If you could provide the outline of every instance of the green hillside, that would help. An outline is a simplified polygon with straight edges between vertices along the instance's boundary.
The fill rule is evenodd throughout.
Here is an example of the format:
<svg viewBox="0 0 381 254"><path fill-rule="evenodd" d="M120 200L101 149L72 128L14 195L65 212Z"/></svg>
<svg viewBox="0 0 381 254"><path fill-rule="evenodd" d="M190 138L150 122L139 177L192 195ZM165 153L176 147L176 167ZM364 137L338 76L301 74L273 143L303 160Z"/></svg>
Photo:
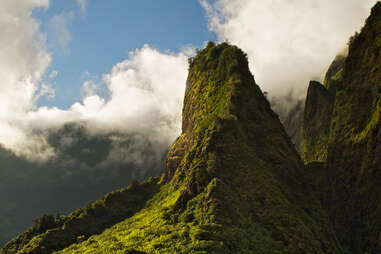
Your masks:
<svg viewBox="0 0 381 254"><path fill-rule="evenodd" d="M340 253L341 251L329 222L318 201L309 189L303 178L304 166L283 128L276 114L272 112L269 104L256 84L249 70L246 55L238 48L225 43L218 45L210 44L193 59L190 59L190 68L184 103L182 133L168 153L166 171L161 180L153 190L152 198L147 201L143 208L125 220L107 229L103 233L86 238L92 233L98 233L102 227L92 231L87 229L69 230L66 222L44 232L30 237L19 245L16 238L14 250L18 249L20 253L49 253L56 249L64 253L124 253L128 250L146 253L240 253L265 252L270 249L275 253L327 253ZM88 225L88 221L77 215L78 220L75 225ZM9 246L4 253L14 253ZM76 217L74 212L69 218Z"/></svg>
<svg viewBox="0 0 381 254"><path fill-rule="evenodd" d="M343 244L355 253L381 253L381 187L380 183L381 175L381 120L380 116L381 104L381 2L378 2L360 33L351 38L348 57L345 61L341 79L336 85L337 89L330 133L328 152L327 167L330 195L330 209L337 233Z"/></svg>
<svg viewBox="0 0 381 254"><path fill-rule="evenodd" d="M249 70L247 57L240 49L227 43L216 45L211 42L193 58L189 59L189 74L186 85L182 118L182 132L168 152L164 174L159 178L153 178L141 184L134 180L128 188L112 192L101 199L66 216L43 216L36 220L34 226L7 244L0 254L92 253L211 253L370 254L381 253L381 12L381 2L377 2L363 29L350 40L348 57L337 57L328 70L324 84L312 81L308 89L302 135L304 164L276 114L272 110Z"/></svg>

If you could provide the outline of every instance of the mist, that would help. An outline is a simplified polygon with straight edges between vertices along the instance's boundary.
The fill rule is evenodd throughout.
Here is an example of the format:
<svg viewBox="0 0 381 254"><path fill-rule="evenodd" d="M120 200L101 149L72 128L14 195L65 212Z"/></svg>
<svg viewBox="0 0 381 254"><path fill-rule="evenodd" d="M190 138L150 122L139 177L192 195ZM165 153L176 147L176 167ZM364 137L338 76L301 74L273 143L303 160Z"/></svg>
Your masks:
<svg viewBox="0 0 381 254"><path fill-rule="evenodd" d="M120 140L114 136L132 133L137 136L142 136L157 147L168 147L178 134L180 130L182 99L184 94L184 86L187 74L189 49L185 47L184 52L173 53L169 52L162 52L146 45L129 53L125 60L117 64L107 73L103 74L101 81L86 80L83 84L83 100L75 103L67 109L62 109L55 107L37 107L37 101L43 96L53 97L55 93L49 82L57 75L57 71L46 73L52 61L52 56L46 45L46 34L41 33L38 21L32 16L32 10L36 8L48 8L50 1L18 1L16 5L13 0L6 0L0 2L0 25L2 32L0 43L0 143L6 148L30 160L39 160L46 161L57 155L57 151L49 143L47 138L52 132L57 131L66 124L77 123L86 128L89 135L96 135L113 134L111 141ZM70 15L62 14L54 17L48 26L56 29L57 45L67 51L69 46L71 36L67 26L66 18L73 19L75 13L71 12ZM99 96L99 87L105 87L106 93ZM77 1L83 12L85 1ZM138 162L140 160L136 154L130 156ZM142 142L135 142L136 146ZM116 159L113 154L111 159ZM118 147L117 143L112 147Z"/></svg>
<svg viewBox="0 0 381 254"><path fill-rule="evenodd" d="M54 107L37 107L37 101L44 96L54 97L54 91L49 84L58 72L46 73L53 59L46 45L47 35L40 31L38 20L33 17L32 10L36 8L49 8L49 0L20 1L16 4L11 0L5 0L0 3L2 16L0 23L3 33L0 44L0 144L26 159L46 161L57 156L57 148L52 147L47 139L50 134L68 124L76 123L85 128L88 135L107 135L115 137L110 141L120 140L114 136L133 133L146 139L162 152L162 148L169 146L180 132L181 120L181 110L188 65L187 58L194 53L187 48L180 52L161 51L146 45L129 53L125 60L116 64L109 72L103 74L101 81L87 80L82 84L83 98L66 109ZM236 1L219 0L213 3L201 0L201 4L207 13L209 29L217 34L219 41L228 41L241 47L248 55L251 69L257 82L273 101L274 109L279 112L292 108L304 98L308 83L312 79L321 81L327 68L338 52L343 51L350 36L362 26L372 6L377 1L369 0L363 1L351 0L309 2L292 0L286 1ZM51 24L63 31L56 40L58 45L68 52L71 35L66 25L65 17L72 19L75 14L65 15L61 14L53 18ZM81 11L85 11L86 1L77 1ZM138 162L140 157L135 154L132 158ZM141 142L136 142L136 152ZM99 93L102 87L107 93ZM112 147L121 147L117 143Z"/></svg>
<svg viewBox="0 0 381 254"><path fill-rule="evenodd" d="M262 90L268 92L270 97L288 98L282 101L283 107L292 106L300 99L304 99L309 81L314 80L322 81L324 75L330 64L338 53L344 51L349 38L363 26L364 22L376 0L339 0L335 1L325 0L316 1L286 0L263 1L257 0L220 0L214 1L200 0L207 13L209 21L209 29L217 34L220 41L227 41L240 47L247 53L249 58L250 68ZM295 100L289 101L290 93Z"/></svg>

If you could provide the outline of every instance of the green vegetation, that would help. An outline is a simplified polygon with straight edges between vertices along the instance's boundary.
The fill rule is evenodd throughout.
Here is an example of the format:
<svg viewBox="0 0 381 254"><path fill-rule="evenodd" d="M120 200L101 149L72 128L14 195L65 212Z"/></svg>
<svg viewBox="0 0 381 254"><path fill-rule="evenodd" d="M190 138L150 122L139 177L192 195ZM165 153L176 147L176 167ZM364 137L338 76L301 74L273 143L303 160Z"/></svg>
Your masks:
<svg viewBox="0 0 381 254"><path fill-rule="evenodd" d="M337 83L341 81L343 68L346 57L338 55L331 64L325 76L324 85L315 81L311 81L308 88L305 104L303 121L301 133L300 149L300 154L305 162L316 161L324 161L327 159L328 149L328 143L331 121L335 99Z"/></svg>
<svg viewBox="0 0 381 254"><path fill-rule="evenodd" d="M32 253L45 254L52 253L52 251L59 250L74 243L77 243L85 240L92 235L101 233L105 229L131 216L137 211L144 207L146 201L150 199L159 189L158 178L151 178L149 181L141 184L136 183L127 188L109 193L100 200L79 209L67 216L58 216L45 215L35 220L35 225L19 236L11 241L4 247L3 254L12 253Z"/></svg>
<svg viewBox="0 0 381 254"><path fill-rule="evenodd" d="M328 149L328 140L330 129L330 124L334 101L334 94L331 94L328 89L318 82L312 81L308 88L307 96L304 113L302 135L301 145L302 147L302 156L305 162L318 160L321 161L326 161Z"/></svg>
<svg viewBox="0 0 381 254"><path fill-rule="evenodd" d="M11 151L7 150L0 145L0 203L7 204L0 206L0 247L4 246L9 240L23 232L27 228L32 226L33 219L43 214L69 213L89 202L95 201L107 193L127 186L130 181L134 178L140 181L151 176L158 176L163 172L165 157L168 147L164 144L157 144L150 142L149 138L135 133L118 133L92 134L78 122L62 126L62 128L47 130L47 140L55 152L55 156L46 161L31 161L16 155ZM141 162L134 160L138 156ZM115 153L116 149L120 153Z"/></svg>
<svg viewBox="0 0 381 254"><path fill-rule="evenodd" d="M160 181L153 181L143 184L140 190L132 193L133 189L127 189L125 198L117 201L115 206L106 203L107 197L92 204L93 212L78 211L68 216L71 222L65 221L62 226L28 238L28 242L18 246L20 253L42 253L57 249L59 253L266 253L311 253L341 253L341 249L336 239L327 217L318 200L305 182L304 166L282 126L277 115L273 113L267 100L256 84L249 70L246 55L239 49L226 43L218 45L210 43L191 61L184 103L182 133L168 153L165 172ZM119 206L131 208L128 212L120 210ZM6 253L14 253L15 249L5 248ZM116 208L118 221L112 219Z"/></svg>
<svg viewBox="0 0 381 254"><path fill-rule="evenodd" d="M330 212L331 221L341 244L350 254L381 253L380 229L381 223L381 189L379 180L381 176L381 134L380 130L381 90L381 2L378 2L360 33L356 33L350 40L348 57L337 57L328 71L323 85L310 87L307 97L303 132L304 152L304 159L311 162L306 165L306 178L321 201L325 209ZM334 95L330 99L329 94ZM327 161L317 162L313 160Z"/></svg>
<svg viewBox="0 0 381 254"><path fill-rule="evenodd" d="M380 116L381 104L381 1L374 8L362 31L351 39L347 58L337 58L328 70L324 85L312 81L309 88L304 119L305 165L298 155L277 116L271 109L269 103L256 84L249 70L246 55L239 49L226 43L216 45L211 42L191 60L184 101L182 133L172 146L166 158L166 169L161 178L155 178L141 184L134 180L128 188L108 194L103 198L67 216L43 216L35 221L35 226L10 242L0 253L4 254L23 253L136 253L280 253L376 254L381 252L381 120Z"/></svg>
<svg viewBox="0 0 381 254"><path fill-rule="evenodd" d="M329 195L328 206L338 236L342 244L352 253L356 254L381 252L380 230L381 222L381 186L379 180L381 176L381 120L379 116L380 112L381 80L381 46L379 42L381 27L381 2L378 1L361 32L352 38L349 45L349 53L341 73L341 79L336 84L337 90L329 140L327 167L329 186Z"/></svg>

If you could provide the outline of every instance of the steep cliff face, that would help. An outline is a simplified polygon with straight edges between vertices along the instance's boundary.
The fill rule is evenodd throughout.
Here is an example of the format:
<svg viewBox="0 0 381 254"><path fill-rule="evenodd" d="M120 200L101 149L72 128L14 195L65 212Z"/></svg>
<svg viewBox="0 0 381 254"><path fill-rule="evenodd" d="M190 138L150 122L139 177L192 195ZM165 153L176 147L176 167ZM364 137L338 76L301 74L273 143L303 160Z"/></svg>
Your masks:
<svg viewBox="0 0 381 254"><path fill-rule="evenodd" d="M302 144L301 154L305 162L314 161L325 161L327 157L329 133L334 100L334 95L325 86L320 83L315 81L311 81L308 88L303 121Z"/></svg>
<svg viewBox="0 0 381 254"><path fill-rule="evenodd" d="M304 165L276 115L263 95L249 70L246 55L238 48L225 43L218 45L211 43L191 61L184 100L182 133L168 153L166 170L160 182L152 181L119 192L124 194L111 205L107 205L118 192L95 203L89 208L60 219L59 224L51 225L44 230L33 232L12 245L21 253L49 253L54 250L65 253L270 253L342 253L326 214L304 178ZM115 221L114 209L118 209L118 201L132 207L121 222ZM104 223L97 223L95 228L87 226L97 213ZM146 195L139 201L133 198L135 188ZM16 253L13 248L5 248L3 253ZM107 228L103 233L91 236Z"/></svg>
<svg viewBox="0 0 381 254"><path fill-rule="evenodd" d="M336 56L334 60L331 64L326 74L324 81L324 85L330 93L330 94L335 95L336 93L336 83L341 81L344 64L346 57L346 55L340 54Z"/></svg>
<svg viewBox="0 0 381 254"><path fill-rule="evenodd" d="M194 211L203 209L210 217L205 221L223 225L227 231L239 235L251 244L226 242L231 251L248 250L256 250L253 244L261 238L267 244L267 248L276 250L317 253L324 252L331 253L340 252L326 218L314 196L309 192L302 176L304 166L292 145L277 117L271 110L269 104L250 74L245 56L238 48L224 44L217 46L209 45L205 50L201 51L191 64L184 103L183 118L183 132L172 148L167 161L166 181L175 186L185 183L174 208L192 218L196 217ZM248 238L252 231L257 233L257 240ZM314 238L314 243L308 242Z"/></svg>
<svg viewBox="0 0 381 254"><path fill-rule="evenodd" d="M381 253L381 121L380 117L381 103L381 2L378 1L360 34L356 34L351 40L348 57L345 61L340 80L335 84L337 89L331 127L327 165L328 179L330 190L330 208L334 224L341 241L346 246L354 253Z"/></svg>
<svg viewBox="0 0 381 254"><path fill-rule="evenodd" d="M316 161L326 161L328 150L328 142L334 103L336 94L336 89L337 83L341 81L344 62L346 57L342 55L337 55L327 71L324 81L324 85L316 81L311 81L308 87L304 110L304 115L302 120L299 151L302 157L305 162Z"/></svg>

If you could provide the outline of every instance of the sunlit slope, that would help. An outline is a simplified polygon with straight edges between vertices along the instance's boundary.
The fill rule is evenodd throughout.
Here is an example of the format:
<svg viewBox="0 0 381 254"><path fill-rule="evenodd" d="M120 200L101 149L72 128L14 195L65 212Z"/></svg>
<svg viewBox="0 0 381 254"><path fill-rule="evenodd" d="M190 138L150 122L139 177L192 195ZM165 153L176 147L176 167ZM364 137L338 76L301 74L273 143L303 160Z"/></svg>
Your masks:
<svg viewBox="0 0 381 254"><path fill-rule="evenodd" d="M173 145L168 155L166 172L160 183L160 191L149 200L144 208L131 217L84 241L70 246L58 253L269 253L341 253L326 215L322 210L319 203L304 182L303 174L304 166L279 121L277 115L273 113L268 102L256 84L249 70L246 56L239 48L224 43L216 46L210 42L207 47L190 60L190 68L184 102L182 134Z"/></svg>

